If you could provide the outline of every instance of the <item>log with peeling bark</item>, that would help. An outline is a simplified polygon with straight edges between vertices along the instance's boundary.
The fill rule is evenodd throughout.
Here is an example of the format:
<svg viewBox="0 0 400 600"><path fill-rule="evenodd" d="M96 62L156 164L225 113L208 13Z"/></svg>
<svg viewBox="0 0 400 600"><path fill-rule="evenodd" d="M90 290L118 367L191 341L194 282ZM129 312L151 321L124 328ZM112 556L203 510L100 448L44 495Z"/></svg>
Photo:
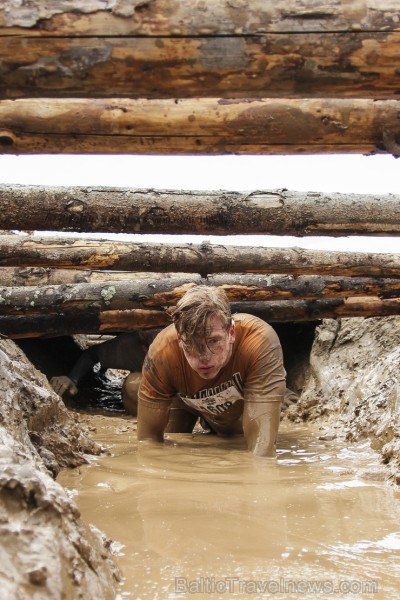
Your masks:
<svg viewBox="0 0 400 600"><path fill-rule="evenodd" d="M169 244L97 241L92 239L26 236L0 236L0 285L53 284L89 282L148 277L168 277L173 273L200 273L203 277L215 273L248 273L269 274L355 276L390 278L400 276L400 254L306 250L301 248L273 248L220 245L207 243L196 244ZM11 271L6 265L27 264L25 269ZM90 271L99 267L106 271Z"/></svg>
<svg viewBox="0 0 400 600"><path fill-rule="evenodd" d="M396 100L375 101L370 99L287 99L249 98L240 100L207 98L183 99L47 99L0 100L0 152L13 154L46 153L90 153L113 154L129 153L152 154L287 154L356 152L365 154L389 152L397 156L400 152L395 145L400 138L400 102Z"/></svg>
<svg viewBox="0 0 400 600"><path fill-rule="evenodd" d="M98 307L89 313L71 312L67 315L63 314L18 315L0 316L0 335L5 335L12 338L41 337L95 333L115 333L140 329L151 329L155 327L163 327L171 323L166 311L154 309L102 310ZM382 299L375 297L356 297L347 299L341 298L318 300L306 300L259 302L235 302L231 303L233 313L247 312L272 323L279 322L289 322L314 321L326 318L334 318L355 317L364 318L394 315L400 315L400 299Z"/></svg>
<svg viewBox="0 0 400 600"><path fill-rule="evenodd" d="M278 3L274 0L216 0L212 2L182 2L178 0L153 0L129 2L95 0L91 2L54 0L50 2L10 0L2 6L0 17L2 41L0 53L1 68L0 87L2 97L133 97L161 98L218 96L230 98L251 97L305 97L310 96L396 97L398 90L398 61L400 34L397 3L392 0L362 0L340 3L335 0L317 0L311 4L305 0Z"/></svg>
<svg viewBox="0 0 400 600"><path fill-rule="evenodd" d="M400 235L400 195L387 195L299 192L280 189L243 192L225 191L193 191L90 187L71 187L23 186L2 184L0 188L0 229L9 229L12 222L12 229L81 232L139 233L177 233L216 235L243 234L267 234L305 236L316 235ZM100 264L93 268L102 268L101 259Z"/></svg>
<svg viewBox="0 0 400 600"><path fill-rule="evenodd" d="M15 315L52 315L63 314L67 316L72 311L79 314L90 314L99 310L161 309L175 304L192 285L199 284L222 287L231 302L238 301L283 300L341 298L359 296L377 296L381 298L396 298L400 296L400 279L347 278L311 276L253 275L215 275L203 280L199 275L193 274L189 276L173 277L164 280L147 278L131 281L116 281L109 283L80 283L56 286L4 287L0 288L0 316Z"/></svg>
<svg viewBox="0 0 400 600"><path fill-rule="evenodd" d="M130 281L143 278L143 272L125 272L104 270L66 269L56 269L44 267L0 267L0 287L7 286L11 286L18 287L22 286L55 285L81 283L88 283L122 281ZM146 272L145 277L155 279L165 279L176 275L176 273L166 273Z"/></svg>
<svg viewBox="0 0 400 600"><path fill-rule="evenodd" d="M390 299L383 299L371 296L372 297L357 297L316 300L291 300L285 301L231 302L232 313L246 312L259 317L268 322L289 322L314 321L323 319L352 317L365 318L394 315L400 314L400 298Z"/></svg>
<svg viewBox="0 0 400 600"><path fill-rule="evenodd" d="M161 310L148 310L138 309L111 311L98 308L86 313L82 312L63 314L22 315L0 316L0 336L5 336L13 338L50 337L80 334L113 333L143 329L151 329L168 325L170 320L166 312Z"/></svg>
<svg viewBox="0 0 400 600"><path fill-rule="evenodd" d="M399 28L398 7L395 0L358 0L354 2L339 2L332 0L295 0L282 3L265 0L214 0L210 3L178 0L133 0L129 2L110 0L92 0L88 2L77 0L44 2L40 0L30 0L28 4L17 0L9 0L0 6L0 35L21 35L28 32L33 36L52 37L77 36L81 35L92 36L102 32L112 36L129 36L134 34L167 36L171 32L178 36L209 35L252 35L270 32L291 32L359 31L395 30Z"/></svg>
<svg viewBox="0 0 400 600"><path fill-rule="evenodd" d="M75 313L90 314L92 310L120 310L155 307L159 309L167 305L174 304L192 284L202 282L200 275L188 275L183 277L174 277L170 279L157 280L144 278L136 281L119 281L104 283L81 283L49 286L11 287L0 288L0 315L13 314L17 315L50 314L67 314L71 310Z"/></svg>

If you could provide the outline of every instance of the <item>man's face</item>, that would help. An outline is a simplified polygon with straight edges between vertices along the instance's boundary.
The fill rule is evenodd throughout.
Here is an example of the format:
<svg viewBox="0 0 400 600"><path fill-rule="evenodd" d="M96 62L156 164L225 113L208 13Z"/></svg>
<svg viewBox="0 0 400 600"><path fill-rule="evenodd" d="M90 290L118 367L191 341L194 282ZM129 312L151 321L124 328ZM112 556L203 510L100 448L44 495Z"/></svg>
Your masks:
<svg viewBox="0 0 400 600"><path fill-rule="evenodd" d="M198 375L204 379L213 379L227 363L231 357L233 345L235 338L234 322L227 330L223 325L220 319L216 316L211 316L207 323L206 336L200 340L200 345L190 345L190 339L185 344L178 334L179 344L190 366Z"/></svg>

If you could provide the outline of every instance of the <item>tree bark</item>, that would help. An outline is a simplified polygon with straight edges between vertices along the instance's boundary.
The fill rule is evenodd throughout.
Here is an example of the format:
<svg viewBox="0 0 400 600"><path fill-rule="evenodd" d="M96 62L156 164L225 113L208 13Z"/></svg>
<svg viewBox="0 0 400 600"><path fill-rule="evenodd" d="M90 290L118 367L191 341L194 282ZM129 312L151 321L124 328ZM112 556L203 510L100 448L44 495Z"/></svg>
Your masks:
<svg viewBox="0 0 400 600"><path fill-rule="evenodd" d="M267 274L355 276L390 278L400 276L400 254L390 254L307 250L300 248L273 248L220 245L204 242L200 245L190 244L165 244L101 241L79 238L20 236L0 236L0 285L21 285L54 284L136 279L144 276L153 278L170 277L174 273L198 273L204 277L216 273L248 273ZM25 269L15 270L5 269L20 264L28 265ZM103 269L108 271L104 272L89 269Z"/></svg>
<svg viewBox="0 0 400 600"><path fill-rule="evenodd" d="M230 301L288 300L338 298L358 296L378 296L382 298L397 298L400 294L400 279L349 278L306 276L295 277L271 275L267 276L251 275L216 275L204 280L196 274L162 280L146 278L135 281L116 281L109 283L82 283L55 286L9 287L0 288L0 316L17 315L63 314L68 316L69 312L87 314L101 310L154 309L162 309L175 304L189 288L195 284L199 284L223 287Z"/></svg>
<svg viewBox="0 0 400 600"><path fill-rule="evenodd" d="M157 327L163 327L171 323L166 311L155 309L104 310L98 307L89 312L71 311L68 315L62 314L45 314L0 316L0 334L13 338L38 337L47 337L78 334L115 333L138 329L151 329ZM400 315L400 299L382 299L375 297L359 297L357 298L341 298L317 300L305 300L261 302L237 302L231 303L233 313L245 312L259 317L271 323L280 322L314 321L326 318L336 318L353 317L366 318L376 316Z"/></svg>
<svg viewBox="0 0 400 600"><path fill-rule="evenodd" d="M398 48L400 40L398 13L393 1L382 0L379 6L367 0L343 4L330 0L313 3L312 7L304 0L299 0L276 8L274 0L245 2L236 0L207 3L152 0L145 2L93 2L85 9L82 2L63 3L55 1L44 6L37 0L28 4L13 0L2 11L2 32L0 89L3 98L38 97L126 97L164 98L213 96L230 98L251 97L310 97L314 96L395 97L398 91Z"/></svg>
<svg viewBox="0 0 400 600"><path fill-rule="evenodd" d="M88 283L122 281L120 280L130 281L143 278L143 272L126 272L105 270L101 271L80 269L57 269L41 267L0 267L0 287L11 286L17 287L24 286L55 285L81 283ZM165 279L177 275L174 273L160 273L146 272L146 277L154 279Z"/></svg>
<svg viewBox="0 0 400 600"><path fill-rule="evenodd" d="M174 304L193 283L201 283L201 277L197 275L186 275L182 277L175 277L170 279L156 280L148 278L143 278L137 281L116 281L105 283L82 283L48 286L14 287L6 287L0 288L0 315L13 314L23 315L45 314L58 314L63 313L67 316L70 311L90 314L94 310L119 310L155 307L159 309L167 305Z"/></svg>
<svg viewBox="0 0 400 600"><path fill-rule="evenodd" d="M129 153L152 154L224 154L228 153L251 154L287 154L356 152L363 153L389 152L396 155L400 152L388 143L388 136L400 141L400 102L396 100L375 101L370 99L259 99L227 100L210 98L177 100L85 99L25 99L0 101L0 152L16 154L47 153L89 153L114 154Z"/></svg>
<svg viewBox="0 0 400 600"><path fill-rule="evenodd" d="M333 318L346 318L350 317L367 318L400 314L400 298L384 299L372 297L333 298L318 300L301 300L245 302L231 302L232 313L245 312L259 317L268 322L289 322L312 321Z"/></svg>
<svg viewBox="0 0 400 600"><path fill-rule="evenodd" d="M367 195L289 191L284 189L247 192L218 191L214 192L92 187L70 187L20 186L2 184L0 188L0 229L9 229L12 222L13 229L30 230L125 233L176 233L215 235L242 234L264 234L306 236L313 235L400 235L400 195Z"/></svg>
<svg viewBox="0 0 400 600"><path fill-rule="evenodd" d="M149 36L166 36L172 33L177 36L214 35L251 35L269 32L291 32L360 31L395 30L399 28L397 3L392 0L359 0L352 2L339 3L335 0L314 0L310 6L310 0L294 0L282 4L269 0L214 0L210 3L186 2L179 0L151 0L126 3L109 0L93 0L86 2L75 0L64 2L57 0L45 3L41 0L30 0L28 5L18 0L10 0L0 8L0 34L4 36L28 33L32 36L52 37L79 36L90 36L105 32L113 36L126 36L138 34Z"/></svg>

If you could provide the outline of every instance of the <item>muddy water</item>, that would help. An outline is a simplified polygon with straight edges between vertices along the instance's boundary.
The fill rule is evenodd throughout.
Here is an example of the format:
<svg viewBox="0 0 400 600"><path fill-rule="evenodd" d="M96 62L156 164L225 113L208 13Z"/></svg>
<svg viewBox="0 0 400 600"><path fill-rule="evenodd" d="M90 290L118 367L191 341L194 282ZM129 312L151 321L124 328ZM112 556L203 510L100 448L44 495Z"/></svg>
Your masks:
<svg viewBox="0 0 400 600"><path fill-rule="evenodd" d="M122 417L90 416L90 422L98 429L94 436L109 448L110 454L74 471L63 471L58 480L71 490L85 520L95 525L113 539L118 562L125 576L120 592L120 599L243 598L347 598L396 599L400 593L400 494L384 483L361 478L359 473L375 466L378 458L363 445L349 447L318 439L318 431L305 426L282 425L279 436L279 454L276 461L253 457L245 452L242 438L225 439L203 434L170 436L168 446L137 448L134 420Z"/></svg>

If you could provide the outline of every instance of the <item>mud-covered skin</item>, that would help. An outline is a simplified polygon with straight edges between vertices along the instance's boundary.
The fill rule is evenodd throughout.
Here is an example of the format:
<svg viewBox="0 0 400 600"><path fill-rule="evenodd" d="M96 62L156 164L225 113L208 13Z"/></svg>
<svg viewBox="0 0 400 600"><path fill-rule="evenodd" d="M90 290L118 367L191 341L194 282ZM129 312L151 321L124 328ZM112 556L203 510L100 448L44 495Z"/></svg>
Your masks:
<svg viewBox="0 0 400 600"><path fill-rule="evenodd" d="M217 433L226 435L244 432L249 450L258 455L273 456L279 422L280 407L285 393L285 373L280 342L274 330L262 320L246 314L239 314L234 316L235 328L235 338L228 361L212 379L203 377L191 367L182 349L173 324L159 334L150 348L144 364L142 380L139 392L138 427L139 440L163 441L165 431L183 431L174 428L171 422L167 425L170 413L176 424L186 418L190 427L191 420L186 413L203 417Z"/></svg>
<svg viewBox="0 0 400 600"><path fill-rule="evenodd" d="M133 416L137 416L138 402L138 394L141 378L141 371L135 371L128 374L123 383L122 390L122 402L126 411Z"/></svg>

